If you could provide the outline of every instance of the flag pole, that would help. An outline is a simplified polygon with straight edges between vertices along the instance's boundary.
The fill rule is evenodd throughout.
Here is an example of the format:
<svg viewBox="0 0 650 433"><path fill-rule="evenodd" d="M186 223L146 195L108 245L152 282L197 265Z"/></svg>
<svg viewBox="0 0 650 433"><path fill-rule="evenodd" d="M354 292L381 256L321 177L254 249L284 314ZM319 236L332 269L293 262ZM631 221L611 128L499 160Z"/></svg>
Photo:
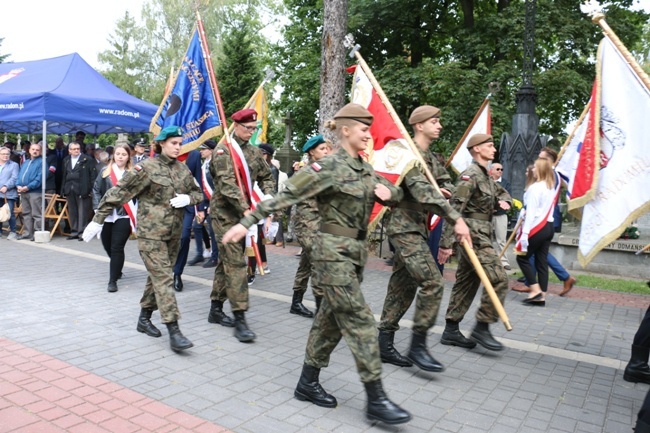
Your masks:
<svg viewBox="0 0 650 433"><path fill-rule="evenodd" d="M488 93L486 97L479 108L470 124L464 133L462 137L454 150L449 157L445 165L445 168L448 168L453 158L459 150L472 129L480 116L483 110L488 103L492 93Z"/></svg>
<svg viewBox="0 0 650 433"><path fill-rule="evenodd" d="M414 143L384 92L367 64L359 52L360 46L354 44L351 35L347 35L345 39L345 46L352 49L350 56L356 57L358 64L366 74L374 89L377 93L392 119L394 121L403 137L408 144L426 175L427 178L438 193L442 194L436 181L422 157L421 152ZM462 244L489 296L495 308L505 327L508 331L512 330L508 317L490 281L474 251L464 239Z"/></svg>
<svg viewBox="0 0 650 433"><path fill-rule="evenodd" d="M650 78L646 72L641 67L626 47L620 40L616 34L605 21L605 15L599 11L592 15L592 22L600 26L604 34L609 38L619 51L630 67L635 73L639 79L645 86L648 91L650 91Z"/></svg>

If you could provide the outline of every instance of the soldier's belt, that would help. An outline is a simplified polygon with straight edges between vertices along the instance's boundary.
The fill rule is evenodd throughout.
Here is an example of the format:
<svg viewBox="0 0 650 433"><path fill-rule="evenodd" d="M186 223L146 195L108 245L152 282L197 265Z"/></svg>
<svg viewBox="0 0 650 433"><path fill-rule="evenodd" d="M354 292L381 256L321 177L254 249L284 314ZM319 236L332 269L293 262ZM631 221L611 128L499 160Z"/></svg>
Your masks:
<svg viewBox="0 0 650 433"><path fill-rule="evenodd" d="M485 214L479 213L463 213L463 218L467 218L480 220L490 222L492 221L492 215Z"/></svg>
<svg viewBox="0 0 650 433"><path fill-rule="evenodd" d="M340 236L346 237L358 240L365 240L367 235L367 230L359 230L340 226L333 224L322 223L320 227L321 232L330 234Z"/></svg>
<svg viewBox="0 0 650 433"><path fill-rule="evenodd" d="M406 201L402 201L395 205L396 208L400 208L417 211L425 211L424 207L419 203L415 202Z"/></svg>

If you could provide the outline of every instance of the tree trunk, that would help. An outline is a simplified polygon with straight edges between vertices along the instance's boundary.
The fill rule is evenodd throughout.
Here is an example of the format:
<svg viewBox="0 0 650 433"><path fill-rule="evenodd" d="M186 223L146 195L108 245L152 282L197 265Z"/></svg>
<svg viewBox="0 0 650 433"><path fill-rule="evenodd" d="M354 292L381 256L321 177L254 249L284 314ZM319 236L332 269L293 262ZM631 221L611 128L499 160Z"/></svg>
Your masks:
<svg viewBox="0 0 650 433"><path fill-rule="evenodd" d="M325 130L324 125L326 121L332 119L334 115L345 103L345 56L344 37L347 30L347 20L348 0L324 0L324 17L321 56L320 96L319 117L319 129L326 137L336 143L333 133Z"/></svg>

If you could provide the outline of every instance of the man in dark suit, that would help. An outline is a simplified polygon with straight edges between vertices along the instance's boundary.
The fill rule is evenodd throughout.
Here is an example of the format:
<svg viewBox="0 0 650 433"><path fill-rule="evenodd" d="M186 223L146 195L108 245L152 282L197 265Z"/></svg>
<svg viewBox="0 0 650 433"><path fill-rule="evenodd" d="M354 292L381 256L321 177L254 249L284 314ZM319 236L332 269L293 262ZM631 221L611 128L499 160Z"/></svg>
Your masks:
<svg viewBox="0 0 650 433"><path fill-rule="evenodd" d="M62 193L67 199L70 222L71 223L69 240L78 239L79 241L83 240L80 236L93 215L92 202L92 192L93 186L96 176L96 164L95 160L87 155L81 153L81 145L76 142L71 142L68 147L69 155L65 158L64 162L62 182Z"/></svg>
<svg viewBox="0 0 650 433"><path fill-rule="evenodd" d="M499 254L503 249L506 242L507 234L508 216L506 210L498 209L494 212L492 221L495 241L495 251ZM503 172L503 168L502 164L496 162L491 164L489 173L492 178L510 193L510 185L502 176ZM505 270L512 270L506 255L505 253L501 258L501 262Z"/></svg>
<svg viewBox="0 0 650 433"><path fill-rule="evenodd" d="M68 155L68 151L62 138L58 137L55 141L55 148L51 150L48 150L48 159L52 154L56 157L51 159L54 161L55 170L54 174L55 184L55 190L57 194L61 195L61 188L63 176L63 166L64 160Z"/></svg>

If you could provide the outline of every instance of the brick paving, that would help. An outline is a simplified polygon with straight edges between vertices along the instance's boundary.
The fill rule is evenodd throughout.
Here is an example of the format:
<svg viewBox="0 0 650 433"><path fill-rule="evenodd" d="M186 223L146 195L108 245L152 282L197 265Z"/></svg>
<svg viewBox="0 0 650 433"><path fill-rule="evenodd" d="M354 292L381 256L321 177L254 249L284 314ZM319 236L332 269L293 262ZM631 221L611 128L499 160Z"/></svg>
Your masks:
<svg viewBox="0 0 650 433"><path fill-rule="evenodd" d="M232 337L232 330L206 322L213 269L185 267L185 290L178 295L183 332L196 346L180 356L170 351L167 332L155 312L153 320L164 334L158 339L135 332L139 301L146 277L133 240L127 244L127 261L118 293L106 293L108 262L98 240L87 244L55 237L49 245L0 240L2 317L0 327L0 432L285 432L630 432L648 385L625 383L621 372L629 358L631 342L650 297L620 294L577 287L565 298L554 296L562 287L551 285L546 308L522 306L523 293L509 292L505 305L514 329L508 333L499 323L491 329L508 348L501 354L439 345L440 325L434 327L429 339L430 350L447 368L444 373L435 374L383 364L383 381L389 396L414 414L413 421L398 428L368 423L364 417L365 395L351 356L343 341L333 354L329 367L321 371L321 383L340 401L336 409L324 409L292 398L303 360L304 346L311 321L288 313L293 275L297 265L297 246L267 247L271 274L257 277L251 291L251 308L246 318L258 337L254 344L241 344ZM390 268L377 258L369 260L362 284L367 301L375 314L380 312ZM396 346L404 352L409 345L410 310L396 336ZM460 327L465 333L473 327L475 304ZM447 304L453 273L447 270L442 312ZM315 307L308 293L306 306Z"/></svg>

